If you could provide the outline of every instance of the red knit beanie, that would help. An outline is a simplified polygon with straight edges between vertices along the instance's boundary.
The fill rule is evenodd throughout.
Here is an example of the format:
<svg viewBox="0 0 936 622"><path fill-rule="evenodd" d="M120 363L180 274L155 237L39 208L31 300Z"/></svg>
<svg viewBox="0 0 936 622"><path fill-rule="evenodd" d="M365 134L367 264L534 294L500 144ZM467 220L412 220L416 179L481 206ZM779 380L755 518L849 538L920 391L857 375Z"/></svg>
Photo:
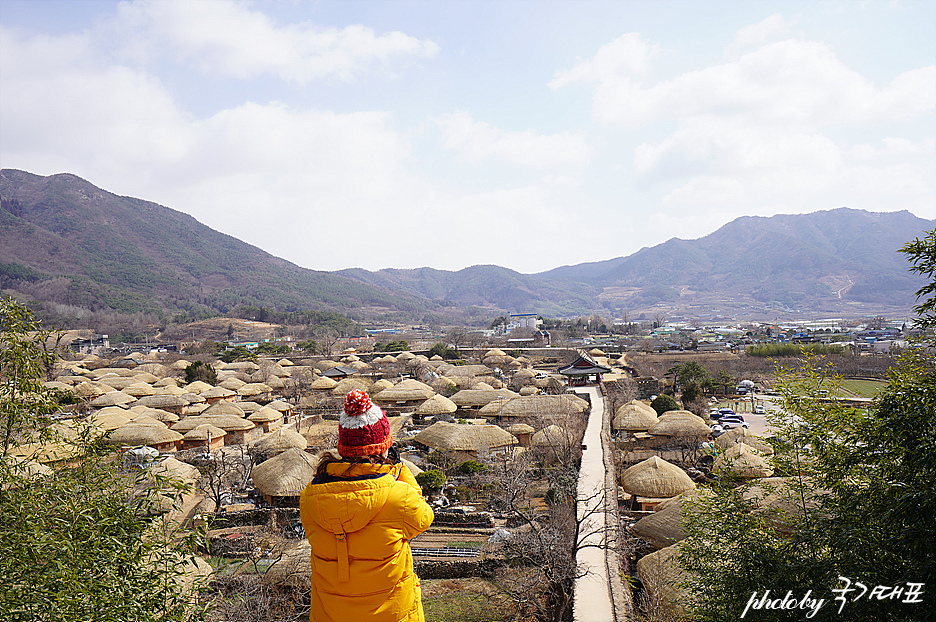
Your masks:
<svg viewBox="0 0 936 622"><path fill-rule="evenodd" d="M339 426L338 453L345 458L379 455L390 448L393 442L388 419L381 409L373 403L367 393L361 390L353 390L346 395L343 412L340 417Z"/></svg>

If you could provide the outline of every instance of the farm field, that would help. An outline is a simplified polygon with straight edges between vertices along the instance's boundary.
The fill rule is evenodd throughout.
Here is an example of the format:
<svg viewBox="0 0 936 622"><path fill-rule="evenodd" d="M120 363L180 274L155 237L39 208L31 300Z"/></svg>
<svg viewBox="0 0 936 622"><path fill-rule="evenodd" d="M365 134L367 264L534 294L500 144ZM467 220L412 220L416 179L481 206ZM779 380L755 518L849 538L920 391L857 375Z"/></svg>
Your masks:
<svg viewBox="0 0 936 622"><path fill-rule="evenodd" d="M497 589L481 578L462 578L460 579L421 580L422 596L426 622L500 622L506 620L513 608L511 603L498 593Z"/></svg>

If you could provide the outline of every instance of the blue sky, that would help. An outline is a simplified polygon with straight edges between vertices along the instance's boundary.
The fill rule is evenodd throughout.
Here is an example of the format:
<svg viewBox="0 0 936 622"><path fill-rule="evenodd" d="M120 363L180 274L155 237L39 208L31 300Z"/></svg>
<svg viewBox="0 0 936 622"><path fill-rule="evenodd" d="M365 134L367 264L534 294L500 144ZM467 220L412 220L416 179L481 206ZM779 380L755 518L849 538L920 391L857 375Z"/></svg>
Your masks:
<svg viewBox="0 0 936 622"><path fill-rule="evenodd" d="M700 238L739 216L808 212L845 206L873 211L908 210L924 218L936 219L936 2L610 2L354 1L292 2L1 0L0 5L0 166L43 174L72 172L107 190L158 202L305 267L323 270L428 266L450 270L489 262L527 273L621 256L675 237Z"/></svg>

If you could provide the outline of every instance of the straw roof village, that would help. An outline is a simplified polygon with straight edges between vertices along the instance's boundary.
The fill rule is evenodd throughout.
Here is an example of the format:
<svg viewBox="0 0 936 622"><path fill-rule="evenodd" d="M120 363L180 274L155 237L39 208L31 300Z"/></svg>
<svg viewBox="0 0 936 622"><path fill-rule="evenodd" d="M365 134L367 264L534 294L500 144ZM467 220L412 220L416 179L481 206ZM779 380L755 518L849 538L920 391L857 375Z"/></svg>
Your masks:
<svg viewBox="0 0 936 622"><path fill-rule="evenodd" d="M607 440L598 447L611 471L607 488L617 545L609 558L640 587L624 596L625 609L633 612L635 599L652 597L656 607L679 614L681 598L675 558L683 537L684 503L712 493L700 484L720 478L761 483L744 493L766 511L795 512L784 493L785 477L773 477L772 444L741 426L714 437L710 419L680 408L657 412L649 403L667 384L656 377L637 377L626 356L593 350L531 349L525 352L486 348L452 361L415 353L360 353L351 347L338 356L293 356L227 363L201 356L214 381L186 379L198 362L172 353L136 353L111 359L90 355L59 362L47 386L73 396L74 404L55 425L62 433L57 441L19 446L15 452L36 477L74 455L69 440L80 426L88 424L119 452L124 469L148 471L189 486L180 500L166 500L163 508L176 524L207 528L207 544L193 574L258 573L277 590L302 600L310 582L309 549L298 519L298 495L313 478L319 457L336 446L339 414L345 393L361 388L387 413L402 459L415 474L439 471L442 480L419 479L437 515L434 526L411 542L418 574L424 579L464 580L487 576L504 561L499 542L524 527L490 495L491 481L521 459L534 470L575 467L585 451L584 430L590 420L606 428ZM532 515L546 516L553 490L543 477L527 474L523 502ZM595 386L604 406L597 412L577 387Z"/></svg>

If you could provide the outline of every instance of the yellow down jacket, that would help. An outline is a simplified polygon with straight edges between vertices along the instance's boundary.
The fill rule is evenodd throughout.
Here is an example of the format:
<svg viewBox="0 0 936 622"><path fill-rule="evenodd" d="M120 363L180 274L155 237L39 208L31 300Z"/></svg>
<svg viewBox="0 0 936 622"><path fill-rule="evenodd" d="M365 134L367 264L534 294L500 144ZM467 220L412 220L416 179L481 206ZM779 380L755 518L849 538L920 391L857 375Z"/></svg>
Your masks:
<svg viewBox="0 0 936 622"><path fill-rule="evenodd" d="M427 529L434 519L433 512L423 498L419 487L409 469L404 464L388 465L333 463L327 466L327 477L317 477L302 492L300 498L300 517L311 547L312 584L310 621L315 622L424 622L419 581L414 572L409 540Z"/></svg>

